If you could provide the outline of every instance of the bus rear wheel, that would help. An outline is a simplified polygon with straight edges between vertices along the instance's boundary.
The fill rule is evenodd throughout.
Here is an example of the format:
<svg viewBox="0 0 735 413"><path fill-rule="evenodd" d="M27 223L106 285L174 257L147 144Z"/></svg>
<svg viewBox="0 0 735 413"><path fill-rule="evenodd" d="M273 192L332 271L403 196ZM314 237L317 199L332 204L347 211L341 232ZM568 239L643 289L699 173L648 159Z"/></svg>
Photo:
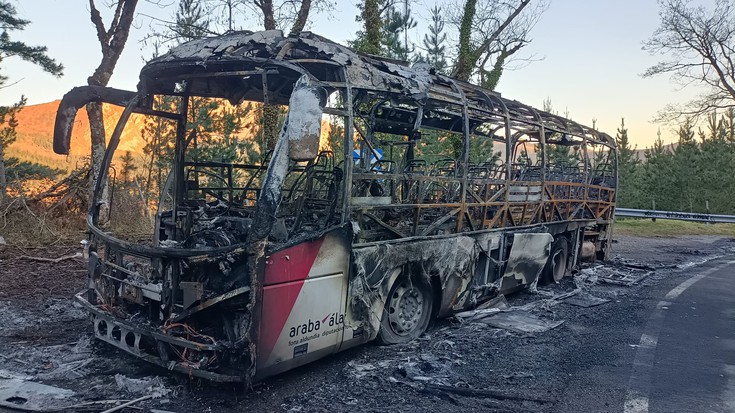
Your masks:
<svg viewBox="0 0 735 413"><path fill-rule="evenodd" d="M399 344L409 342L419 337L428 327L432 312L433 304L433 296L431 287L428 282L418 277L410 277L401 276L394 284L389 293L383 312L378 339L383 344Z"/></svg>
<svg viewBox="0 0 735 413"><path fill-rule="evenodd" d="M567 269L569 254L569 244L566 238L561 235L552 242L550 250L551 252L543 272L545 282L550 283L554 282L556 283L560 282L567 273Z"/></svg>

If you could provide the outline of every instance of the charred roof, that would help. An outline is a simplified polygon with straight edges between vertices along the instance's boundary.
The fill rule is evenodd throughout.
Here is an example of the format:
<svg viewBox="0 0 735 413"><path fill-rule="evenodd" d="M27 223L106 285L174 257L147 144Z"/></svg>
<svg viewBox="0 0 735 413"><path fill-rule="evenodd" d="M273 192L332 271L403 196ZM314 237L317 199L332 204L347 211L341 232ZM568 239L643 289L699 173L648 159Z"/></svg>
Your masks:
<svg viewBox="0 0 735 413"><path fill-rule="evenodd" d="M305 73L331 90L349 87L356 91L354 99L383 98L397 110L402 110L395 102L413 102L423 107L423 126L457 131L461 129L462 112L466 110L472 132L480 134L482 130L499 131L507 120L512 130L532 137L539 134L542 126L548 136L555 133L590 140L614 147L614 140L608 135L560 116L545 112L513 100L504 98L500 94L437 73L428 65L407 63L360 53L311 32L286 37L280 29L257 32L245 31L190 41L172 49L164 55L150 61L141 71L139 90L145 94L183 94L212 97L224 97L235 103L248 100L287 105L295 81ZM390 128L390 120L379 121L384 128ZM394 126L395 133L406 132L399 126ZM398 122L408 124L411 115ZM431 119L445 119L432 125Z"/></svg>

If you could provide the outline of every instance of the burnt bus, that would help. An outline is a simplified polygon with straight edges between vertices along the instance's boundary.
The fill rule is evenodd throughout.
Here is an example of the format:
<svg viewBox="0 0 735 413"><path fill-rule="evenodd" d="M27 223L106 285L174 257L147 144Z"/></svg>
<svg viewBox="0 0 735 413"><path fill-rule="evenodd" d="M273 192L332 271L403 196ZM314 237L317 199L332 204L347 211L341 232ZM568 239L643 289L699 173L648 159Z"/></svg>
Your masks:
<svg viewBox="0 0 735 413"><path fill-rule="evenodd" d="M252 382L375 339L387 344L408 342L424 332L432 319L474 307L501 294L536 286L538 281L555 282L575 270L583 259L605 259L610 251L617 182L617 156L613 139L607 134L434 72L429 66L394 61L359 53L310 32L285 37L281 31L235 33L187 42L144 65L136 92L90 86L75 88L64 96L56 116L54 152L68 155L72 128L78 108L95 101L124 107L106 150L88 217L88 287L75 297L92 316L95 337L162 368L215 381ZM100 212L107 208L103 195L111 163L125 127L134 113L175 123L175 146L150 242L131 242L100 225ZM285 119L273 149L239 163L205 159L196 151L197 129L191 125L193 101L216 99L235 105L251 102L285 109ZM338 123L336 144L324 150L322 118L329 116ZM494 142L500 154L491 159L476 159L474 146ZM428 155L438 144L453 147L441 157ZM156 104L164 97L175 102L171 111ZM563 162L553 155L561 150L574 154Z"/></svg>

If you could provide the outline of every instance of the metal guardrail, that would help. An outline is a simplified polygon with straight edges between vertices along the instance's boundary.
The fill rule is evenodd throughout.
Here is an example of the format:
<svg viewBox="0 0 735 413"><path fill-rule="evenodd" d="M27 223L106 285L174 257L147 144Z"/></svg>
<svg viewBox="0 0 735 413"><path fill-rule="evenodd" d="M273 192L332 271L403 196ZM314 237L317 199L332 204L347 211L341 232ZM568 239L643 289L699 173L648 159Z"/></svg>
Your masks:
<svg viewBox="0 0 735 413"><path fill-rule="evenodd" d="M665 219L715 223L735 223L735 216L729 215L706 214L700 213L679 212L652 210L645 210L622 208L616 208L615 213L615 217L631 217L655 219Z"/></svg>

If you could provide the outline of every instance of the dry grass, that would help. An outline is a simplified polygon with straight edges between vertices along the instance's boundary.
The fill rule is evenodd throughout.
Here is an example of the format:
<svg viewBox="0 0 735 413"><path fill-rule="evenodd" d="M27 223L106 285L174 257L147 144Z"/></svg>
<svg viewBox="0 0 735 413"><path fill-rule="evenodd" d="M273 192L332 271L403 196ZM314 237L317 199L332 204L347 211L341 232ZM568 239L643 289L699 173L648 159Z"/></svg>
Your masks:
<svg viewBox="0 0 735 413"><path fill-rule="evenodd" d="M6 241L10 245L26 248L59 245L72 245L87 238L86 213L81 211L65 211L63 208L51 211L37 203L26 206L21 198L14 198L0 206L0 234ZM132 241L150 240L153 231L153 227L149 219L142 214L142 209L134 202L124 203L125 199L115 200L115 209L111 217L111 222L105 228L121 239Z"/></svg>
<svg viewBox="0 0 735 413"><path fill-rule="evenodd" d="M659 219L654 222L650 219L643 219L627 218L617 220L615 226L614 232L623 235L630 235L646 237L689 235L713 235L735 237L735 224L715 224Z"/></svg>
<svg viewBox="0 0 735 413"><path fill-rule="evenodd" d="M67 214L60 216L49 213L37 205L30 205L24 204L22 199L16 198L0 206L0 233L9 245L24 247L37 247L53 245L75 243L86 238L84 218L73 214Z"/></svg>
<svg viewBox="0 0 735 413"><path fill-rule="evenodd" d="M87 210L87 195L86 186L88 178L85 171L78 171L56 183L49 180L26 181L21 184L13 182L8 192L8 197L0 202L0 233L9 245L20 247L38 247L62 244L75 243L86 237L85 217L83 212Z"/></svg>
<svg viewBox="0 0 735 413"><path fill-rule="evenodd" d="M117 189L113 197L113 203L110 216L109 229L115 236L121 239L132 242L147 241L151 240L154 229L152 218L145 216L143 205L140 199L133 194L122 189Z"/></svg>

